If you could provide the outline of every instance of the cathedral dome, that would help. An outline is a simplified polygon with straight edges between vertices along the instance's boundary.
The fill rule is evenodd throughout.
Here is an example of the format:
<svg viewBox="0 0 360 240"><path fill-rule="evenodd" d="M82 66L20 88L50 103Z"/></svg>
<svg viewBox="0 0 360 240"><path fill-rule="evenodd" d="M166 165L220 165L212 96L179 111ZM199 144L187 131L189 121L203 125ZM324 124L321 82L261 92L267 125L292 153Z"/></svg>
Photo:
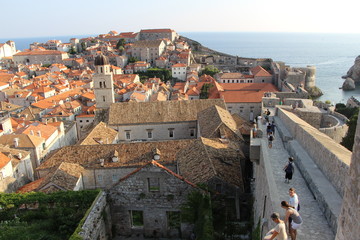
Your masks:
<svg viewBox="0 0 360 240"><path fill-rule="evenodd" d="M108 65L110 64L109 61L108 57L104 56L106 55L101 54L99 55L95 58L95 60L94 64L97 65Z"/></svg>

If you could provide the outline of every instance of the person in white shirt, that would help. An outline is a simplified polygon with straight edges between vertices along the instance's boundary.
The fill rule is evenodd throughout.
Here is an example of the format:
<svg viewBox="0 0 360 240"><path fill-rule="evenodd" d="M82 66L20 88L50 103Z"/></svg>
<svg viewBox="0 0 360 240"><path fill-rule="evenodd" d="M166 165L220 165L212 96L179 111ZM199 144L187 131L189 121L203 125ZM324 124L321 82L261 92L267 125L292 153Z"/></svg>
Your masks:
<svg viewBox="0 0 360 240"><path fill-rule="evenodd" d="M271 216L271 219L276 223L277 223L276 227L268 232L264 238L264 240L287 240L288 238L286 231L286 227L285 222L280 219L280 217L279 213L274 212Z"/></svg>
<svg viewBox="0 0 360 240"><path fill-rule="evenodd" d="M289 204L294 207L294 210L295 208L298 212L300 209L298 196L294 188L290 188L289 191L289 196L290 196L289 200Z"/></svg>

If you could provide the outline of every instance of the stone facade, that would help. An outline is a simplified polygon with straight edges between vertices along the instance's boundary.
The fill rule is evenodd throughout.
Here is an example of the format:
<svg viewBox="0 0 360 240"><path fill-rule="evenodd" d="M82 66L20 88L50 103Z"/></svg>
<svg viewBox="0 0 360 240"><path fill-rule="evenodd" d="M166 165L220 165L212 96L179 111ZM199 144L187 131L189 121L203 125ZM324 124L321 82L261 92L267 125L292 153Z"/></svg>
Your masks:
<svg viewBox="0 0 360 240"><path fill-rule="evenodd" d="M68 54L66 52L62 52L54 50L42 50L44 51L39 51L21 52L14 55L13 56L13 60L16 65L21 64L27 64L25 65L34 64L47 64L62 63L64 59L68 58Z"/></svg>
<svg viewBox="0 0 360 240"><path fill-rule="evenodd" d="M358 239L360 235L360 229L359 225L360 217L360 178L360 118L358 118L357 127L354 143L353 150L352 158L350 168L345 186L345 190L342 207L340 215L338 219L338 227L337 231L336 240Z"/></svg>
<svg viewBox="0 0 360 240"><path fill-rule="evenodd" d="M235 113L244 118L244 119L252 121L256 116L261 115L262 111L262 106L261 102L259 103L253 102L255 103L238 102L240 103L229 103L231 102L227 103L226 104L228 110L231 114Z"/></svg>
<svg viewBox="0 0 360 240"><path fill-rule="evenodd" d="M110 70L110 65L108 64L106 65L100 65L96 66L96 73L93 77L94 85L94 92L96 100L96 107L101 109L108 108L109 108L110 104L115 102L114 92L113 81L113 76Z"/></svg>
<svg viewBox="0 0 360 240"><path fill-rule="evenodd" d="M118 138L120 142L121 141L156 141L163 140L186 139L196 139L196 121L191 121L187 122L176 122L156 124L127 125L112 127L117 130L119 134Z"/></svg>
<svg viewBox="0 0 360 240"><path fill-rule="evenodd" d="M133 236L177 238L187 238L192 230L189 225L180 221L174 222L170 219L170 215L175 215L180 213L180 206L186 202L188 193L196 189L194 186L176 176L171 174L162 168L152 164L149 164L123 179L109 191L109 196L111 204L113 228L115 229L116 235ZM139 218L135 219L136 215Z"/></svg>

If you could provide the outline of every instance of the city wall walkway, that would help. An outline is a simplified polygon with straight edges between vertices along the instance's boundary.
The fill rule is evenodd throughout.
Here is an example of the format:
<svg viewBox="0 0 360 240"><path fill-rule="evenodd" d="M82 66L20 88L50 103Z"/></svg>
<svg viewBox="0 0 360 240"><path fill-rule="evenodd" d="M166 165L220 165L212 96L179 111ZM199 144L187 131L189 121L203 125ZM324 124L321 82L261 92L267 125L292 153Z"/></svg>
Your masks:
<svg viewBox="0 0 360 240"><path fill-rule="evenodd" d="M279 133L275 131L275 139L272 148L266 147L268 142L266 132L266 126L259 122L258 127L263 133L261 140L262 151L264 152L264 156L268 156L264 159L270 162L271 169L277 190L277 194L279 195L279 208L282 219L286 211L280 208L280 202L284 200L288 202L289 198L288 191L290 187L295 188L299 197L300 207L301 207L299 212L303 219L303 224L297 232L297 240L331 240L335 238L335 236L324 215L320 209L321 209L313 194L308 187L298 168L295 165L295 172L293 176L293 180L289 183L285 183L285 172L282 170L288 161L289 154L284 147L282 139L279 137ZM269 218L270 226L274 227L275 225ZM270 116L271 121L274 116Z"/></svg>

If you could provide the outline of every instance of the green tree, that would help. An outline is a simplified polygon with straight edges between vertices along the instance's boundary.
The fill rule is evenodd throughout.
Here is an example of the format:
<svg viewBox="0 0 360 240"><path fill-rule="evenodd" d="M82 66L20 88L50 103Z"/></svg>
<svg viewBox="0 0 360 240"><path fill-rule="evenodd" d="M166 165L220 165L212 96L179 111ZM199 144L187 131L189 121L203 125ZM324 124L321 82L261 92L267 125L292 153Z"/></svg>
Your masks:
<svg viewBox="0 0 360 240"><path fill-rule="evenodd" d="M136 57L131 57L133 56L129 57L128 62L129 63L133 63L139 61Z"/></svg>
<svg viewBox="0 0 360 240"><path fill-rule="evenodd" d="M336 106L335 111L340 113L347 117L349 119L346 124L349 126L348 131L346 135L340 144L342 145L351 151L353 147L356 129L359 110L360 109L356 107L354 108L351 107L347 107L343 104L336 104Z"/></svg>
<svg viewBox="0 0 360 240"><path fill-rule="evenodd" d="M119 39L116 45L116 48L119 49L120 47L124 47L126 43L125 39Z"/></svg>
<svg viewBox="0 0 360 240"><path fill-rule="evenodd" d="M83 52L84 51L86 50L86 43L85 42L81 42L81 46Z"/></svg>
<svg viewBox="0 0 360 240"><path fill-rule="evenodd" d="M202 70L200 75L206 74L211 76L213 77L216 73L220 72L216 67L212 65L207 65L209 66L206 66L204 70Z"/></svg>
<svg viewBox="0 0 360 240"><path fill-rule="evenodd" d="M77 53L75 48L74 47L73 45L70 50L67 52L70 54L76 54Z"/></svg>
<svg viewBox="0 0 360 240"><path fill-rule="evenodd" d="M195 226L194 230L197 238L197 240L210 240L214 239L214 230L212 216L211 202L209 194L204 194L198 191L194 191L188 195L187 202L182 207L182 219L184 222L193 223Z"/></svg>
<svg viewBox="0 0 360 240"><path fill-rule="evenodd" d="M213 86L212 84L206 83L202 86L200 94L200 99L208 99L209 95L210 88L214 87Z"/></svg>

